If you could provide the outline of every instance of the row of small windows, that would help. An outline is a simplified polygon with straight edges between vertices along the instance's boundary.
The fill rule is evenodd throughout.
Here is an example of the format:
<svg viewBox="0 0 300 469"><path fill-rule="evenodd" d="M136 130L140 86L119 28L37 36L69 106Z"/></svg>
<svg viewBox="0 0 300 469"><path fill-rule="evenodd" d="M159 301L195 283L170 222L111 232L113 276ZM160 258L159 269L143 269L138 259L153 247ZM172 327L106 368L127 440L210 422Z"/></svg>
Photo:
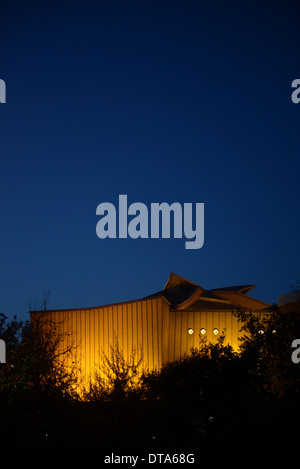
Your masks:
<svg viewBox="0 0 300 469"><path fill-rule="evenodd" d="M200 331L201 335L205 335L207 331L206 330L205 328L201 328ZM219 330L216 328L213 329L213 334L216 335L220 334L219 333ZM188 329L188 334L191 335L194 333L194 330L191 328Z"/></svg>
<svg viewBox="0 0 300 469"><path fill-rule="evenodd" d="M206 333L207 332L205 328L201 328L200 331L201 335L205 335ZM219 333L219 330L216 328L213 329L213 334L216 335L220 334ZM188 334L191 335L195 332L194 331L192 328L188 328ZM263 329L259 329L258 332L260 335L264 334L264 330ZM272 333L276 333L276 330L272 330Z"/></svg>

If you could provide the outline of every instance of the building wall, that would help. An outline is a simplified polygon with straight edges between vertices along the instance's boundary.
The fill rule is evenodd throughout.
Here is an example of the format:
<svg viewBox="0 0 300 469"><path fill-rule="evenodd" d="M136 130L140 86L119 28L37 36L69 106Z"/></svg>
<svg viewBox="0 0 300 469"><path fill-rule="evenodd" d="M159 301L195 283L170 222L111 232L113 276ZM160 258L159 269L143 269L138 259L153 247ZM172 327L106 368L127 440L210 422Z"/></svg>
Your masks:
<svg viewBox="0 0 300 469"><path fill-rule="evenodd" d="M57 332L61 335L60 347L62 352L70 347L72 351L71 355L61 355L66 366L75 368L83 386L87 387L100 361L101 351L108 357L115 333L120 348L126 360L135 349L137 361L143 355L141 369L146 370L160 369L163 364L170 362L190 353L191 347L199 347L200 343L199 335L202 328L206 330L205 336L209 342L215 343L220 335L225 333L225 343L229 343L237 351L239 344L238 340L240 325L231 311L221 311L205 312L172 310L163 298L152 298L94 308L56 311L38 312L31 313L32 318L42 316L45 320L45 327L49 327L55 323ZM212 332L216 327L219 331L218 336ZM193 335L188 333L189 328L193 329Z"/></svg>
<svg viewBox="0 0 300 469"><path fill-rule="evenodd" d="M152 370L161 368L164 360L168 353L168 338L169 306L161 297L152 299L129 302L96 308L54 311L31 313L32 318L43 315L45 327L49 327L55 323L57 332L62 336L60 347L61 351L72 348L72 355L61 355L65 365L69 367L75 366L78 374L82 380L82 384L87 386L99 362L101 351L108 357L110 353L110 347L113 343L114 334L117 338L119 346L126 359L135 349L137 360L143 355L142 370Z"/></svg>
<svg viewBox="0 0 300 469"><path fill-rule="evenodd" d="M239 344L238 338L240 335L239 331L240 327L237 318L233 315L231 311L221 312L216 311L212 312L182 311L170 311L169 338L169 343L167 361L172 361L177 359L181 356L189 354L191 347L199 348L200 340L199 336L201 329L206 329L206 334L200 337L206 337L208 342L215 343L220 335L225 333L225 344L230 344L237 352ZM219 334L215 335L213 332L214 329L219 329ZM193 335L188 333L189 328L193 329Z"/></svg>

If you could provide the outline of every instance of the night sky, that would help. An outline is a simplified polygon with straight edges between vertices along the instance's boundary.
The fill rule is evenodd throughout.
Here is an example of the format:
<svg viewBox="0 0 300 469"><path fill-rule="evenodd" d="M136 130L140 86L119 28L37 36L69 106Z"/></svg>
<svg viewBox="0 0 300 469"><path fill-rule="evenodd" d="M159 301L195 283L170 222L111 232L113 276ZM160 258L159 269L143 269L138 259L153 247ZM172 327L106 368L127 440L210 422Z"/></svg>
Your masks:
<svg viewBox="0 0 300 469"><path fill-rule="evenodd" d="M292 81L300 77L300 49L299 4L295 1L226 2L178 1L75 1L27 2L10 0L2 3L0 26L0 78L6 82L6 104L0 104L0 173L0 312L26 320L29 298L40 299L44 291L51 290L49 309L95 306L139 298L163 288L171 271L209 288L243 284L256 284L253 296L270 303L277 302L279 295L290 291L290 285L299 282L299 236L300 104L291 102ZM188 202L205 204L205 242L200 250L186 250L183 239L99 239L96 234L96 207L102 202L112 202L117 208L119 194L128 194L128 203Z"/></svg>

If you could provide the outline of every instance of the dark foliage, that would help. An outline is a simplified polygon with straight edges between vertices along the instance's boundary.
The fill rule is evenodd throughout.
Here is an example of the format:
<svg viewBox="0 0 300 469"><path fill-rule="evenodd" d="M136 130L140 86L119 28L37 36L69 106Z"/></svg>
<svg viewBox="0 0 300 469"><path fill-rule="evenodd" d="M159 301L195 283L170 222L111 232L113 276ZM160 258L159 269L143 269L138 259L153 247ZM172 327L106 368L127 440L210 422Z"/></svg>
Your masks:
<svg viewBox="0 0 300 469"><path fill-rule="evenodd" d="M110 356L100 352L99 364L91 378L89 388L84 390L83 395L84 400L90 401L107 400L123 400L140 396L140 386L141 382L140 373L140 368L143 358L142 354L138 360L136 355L136 350L133 349L127 360L126 360L117 340L117 336L114 334L113 343L110 348Z"/></svg>
<svg viewBox="0 0 300 469"><path fill-rule="evenodd" d="M300 416L299 390L300 386L300 366L291 361L292 340L300 336L299 313L282 314L277 308L268 317L242 312L238 313L245 335L241 343L240 353L235 353L222 337L214 344L199 341L199 348L191 350L191 355L166 365L160 371L144 374L138 382L139 359L133 354L127 363L116 341L109 357L103 357L101 366L108 380L90 390L89 401L81 401L74 391L76 382L73 371L62 367L61 357L73 350L61 350L59 345L61 337L55 325L46 332L41 321L33 324L19 322L15 317L9 324L4 315L0 316L0 335L7 343L7 364L0 364L0 441L4 448L34 448L38 447L61 448L89 447L98 450L102 456L110 451L126 454L147 454L151 452L189 452L196 453L204 448L235 448L296 447L298 443L294 425Z"/></svg>

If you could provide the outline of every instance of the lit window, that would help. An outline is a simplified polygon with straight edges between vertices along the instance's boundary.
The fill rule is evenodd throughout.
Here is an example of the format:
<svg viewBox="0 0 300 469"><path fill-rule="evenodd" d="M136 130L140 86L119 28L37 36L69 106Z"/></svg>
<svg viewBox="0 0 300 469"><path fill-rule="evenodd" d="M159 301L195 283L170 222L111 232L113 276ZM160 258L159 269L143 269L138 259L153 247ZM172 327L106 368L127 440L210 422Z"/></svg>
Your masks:
<svg viewBox="0 0 300 469"><path fill-rule="evenodd" d="M200 331L201 334L204 335L206 334L206 329L204 328L203 327Z"/></svg>
<svg viewBox="0 0 300 469"><path fill-rule="evenodd" d="M214 335L217 335L219 332L220 331L216 328L214 329L213 330Z"/></svg>
<svg viewBox="0 0 300 469"><path fill-rule="evenodd" d="M194 331L192 330L194 329L190 328L188 330L188 334L191 335L192 335Z"/></svg>

